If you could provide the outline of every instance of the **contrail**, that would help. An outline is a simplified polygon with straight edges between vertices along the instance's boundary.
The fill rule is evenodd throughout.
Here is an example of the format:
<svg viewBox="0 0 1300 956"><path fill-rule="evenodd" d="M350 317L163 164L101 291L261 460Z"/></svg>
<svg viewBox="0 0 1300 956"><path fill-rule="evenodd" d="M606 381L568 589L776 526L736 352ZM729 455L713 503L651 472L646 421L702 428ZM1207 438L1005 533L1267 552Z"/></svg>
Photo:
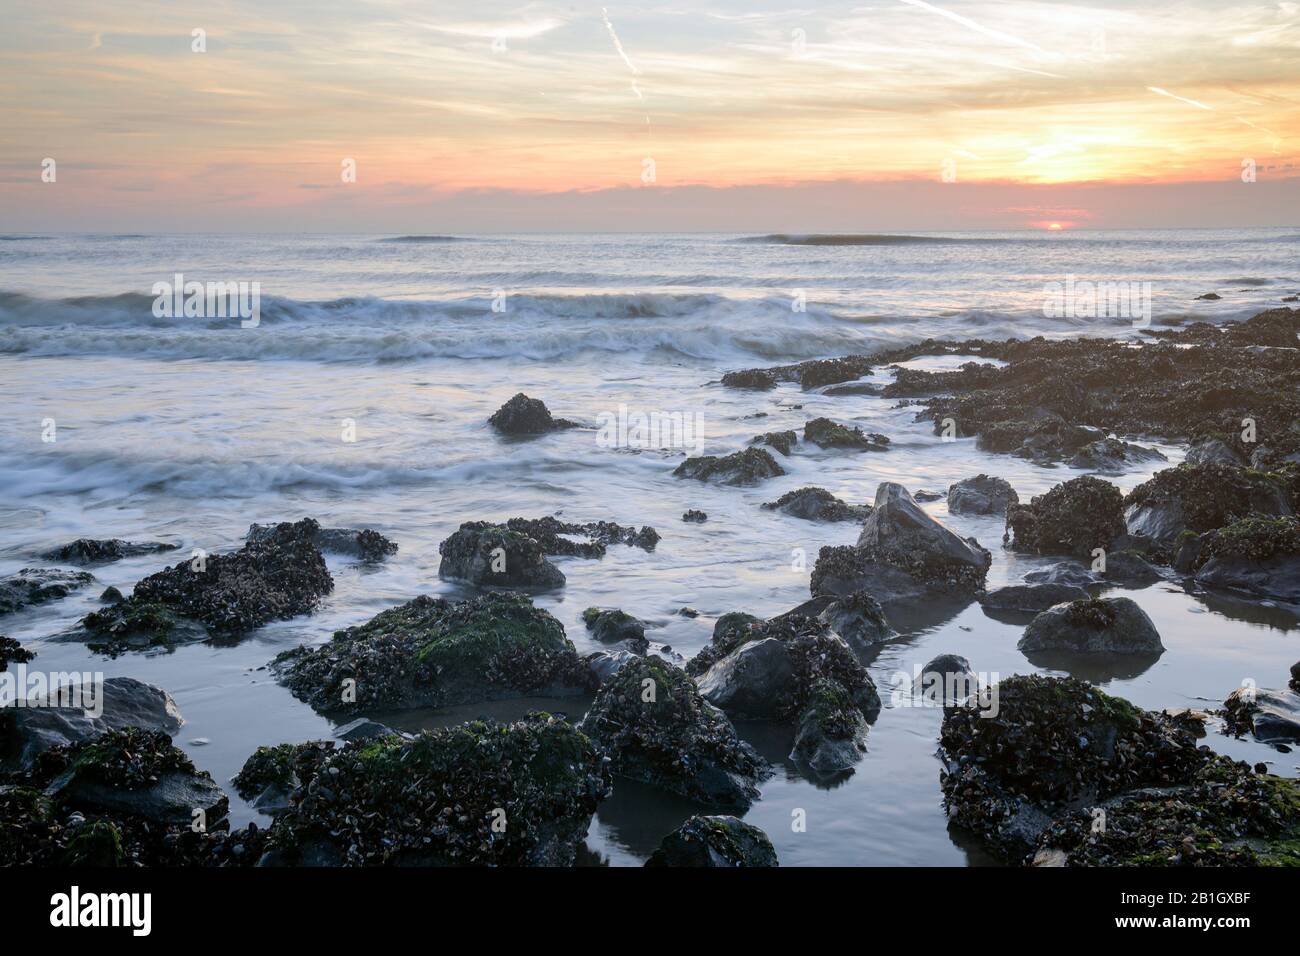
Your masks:
<svg viewBox="0 0 1300 956"><path fill-rule="evenodd" d="M903 3L937 14L986 36L1007 43L1023 47L1041 53L1047 53L1044 49L1031 42L994 30L985 27L961 15L934 6L924 0L899 0Z"/></svg>
<svg viewBox="0 0 1300 956"><path fill-rule="evenodd" d="M645 101L634 76L640 75L640 71L631 60L624 49L612 23L608 16L607 9L602 7L602 19L612 39L615 49L629 70L633 75L632 88L639 101ZM647 115L647 126L650 120Z"/></svg>
<svg viewBox="0 0 1300 956"><path fill-rule="evenodd" d="M1177 95L1158 87L1150 86L1146 88L1151 92L1174 99L1203 110L1213 111L1213 107L1207 105L1198 101Z"/></svg>

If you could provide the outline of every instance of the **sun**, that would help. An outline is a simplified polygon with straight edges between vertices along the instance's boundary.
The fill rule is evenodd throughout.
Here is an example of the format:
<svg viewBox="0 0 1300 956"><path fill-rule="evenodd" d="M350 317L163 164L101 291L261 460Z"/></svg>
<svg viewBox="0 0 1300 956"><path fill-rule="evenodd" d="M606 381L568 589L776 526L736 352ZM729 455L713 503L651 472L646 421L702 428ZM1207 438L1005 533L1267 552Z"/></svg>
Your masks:
<svg viewBox="0 0 1300 956"><path fill-rule="evenodd" d="M1053 222L1047 225L1048 230L1053 231L1059 231L1063 229L1062 224L1057 222Z"/></svg>

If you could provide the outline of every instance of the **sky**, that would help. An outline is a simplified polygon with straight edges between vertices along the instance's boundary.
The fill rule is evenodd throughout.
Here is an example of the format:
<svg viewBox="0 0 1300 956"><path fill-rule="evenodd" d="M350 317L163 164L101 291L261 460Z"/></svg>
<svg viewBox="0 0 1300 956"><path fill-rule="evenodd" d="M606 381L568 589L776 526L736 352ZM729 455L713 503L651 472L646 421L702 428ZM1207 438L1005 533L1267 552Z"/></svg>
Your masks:
<svg viewBox="0 0 1300 956"><path fill-rule="evenodd" d="M1297 225L1300 208L1300 3L1208 0L1092 3L948 0L826 4L786 0L671 0L660 5L362 0L7 1L0 36L0 231L320 232L663 231L819 231Z"/></svg>

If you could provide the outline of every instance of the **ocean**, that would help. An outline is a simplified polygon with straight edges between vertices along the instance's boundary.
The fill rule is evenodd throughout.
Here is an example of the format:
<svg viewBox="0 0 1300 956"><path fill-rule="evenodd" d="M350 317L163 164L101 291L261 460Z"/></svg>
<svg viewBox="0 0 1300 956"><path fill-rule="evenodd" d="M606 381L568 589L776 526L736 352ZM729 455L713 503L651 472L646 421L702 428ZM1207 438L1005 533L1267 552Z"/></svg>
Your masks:
<svg viewBox="0 0 1300 956"><path fill-rule="evenodd" d="M557 616L581 652L598 649L579 618L588 605L618 607L653 624L647 636L684 660L707 644L716 616L736 609L767 617L803 602L818 548L856 540L854 524L814 524L758 507L801 485L819 485L851 503L870 502L881 480L933 491L982 472L1007 478L1024 500L1082 472L979 451L971 438L945 442L898 401L865 395L831 397L785 385L766 393L721 388L724 371L895 347L926 338L1136 336L1133 318L1044 309L1052 284L1138 283L1152 326L1246 318L1300 291L1300 232L1279 230L982 232L828 240L823 237L695 235L344 236L184 235L0 236L0 449L0 575L40 564L39 553L78 537L173 540L184 550L94 567L97 584L68 598L0 618L0 631L38 652L32 668L135 676L170 691L187 721L176 742L228 789L235 825L258 818L227 782L257 746L329 736L333 725L275 683L265 666L281 650L328 636L420 594L462 596L464 588L438 579L438 545L464 521L548 516L654 526L663 537L654 552L614 545L603 559L556 558L569 583L536 601ZM900 679L941 652L962 654L984 675L1038 672L1015 647L1021 630L970 606L923 609L866 662L885 703L856 772L833 786L813 782L787 759L793 730L740 722L737 729L779 768L745 818L769 833L783 865L965 865L991 862L946 825L935 753L942 710L914 705ZM191 552L237 549L249 525L308 517L328 526L373 527L399 543L400 553L375 567L328 555L337 586L314 615L273 624L243 638L107 659L63 638L109 584L122 588ZM1131 592L1160 629L1168 651L1140 673L1100 668L1083 676L1145 707L1214 707L1244 679L1275 687L1298 656L1297 615L1285 608L1201 594L1167 581ZM802 445L782 464L789 473L752 488L714 487L670 475L684 455L738 451L757 433L793 428L822 415L890 436L889 452L859 455ZM621 780L595 817L588 840L592 861L637 865L697 806ZM154 287L184 281L258 283L261 310L255 328L228 317L156 315ZM698 421L698 448L611 446L594 425L622 411ZM554 414L590 425L524 442L503 441L486 426L488 415L519 391L544 400ZM1001 519L949 515L942 499L923 505L936 518L994 552L989 587L1018 581L1026 570L1052 562L1003 551ZM405 729L545 707L581 717L583 701L509 701L448 711L371 715ZM1296 757L1210 732L1205 744L1294 778ZM1112 478L1126 492L1167 463ZM907 364L953 368L965 359L951 355ZM707 511L705 524L682 522L686 509ZM1186 450L1156 443L1173 464Z"/></svg>

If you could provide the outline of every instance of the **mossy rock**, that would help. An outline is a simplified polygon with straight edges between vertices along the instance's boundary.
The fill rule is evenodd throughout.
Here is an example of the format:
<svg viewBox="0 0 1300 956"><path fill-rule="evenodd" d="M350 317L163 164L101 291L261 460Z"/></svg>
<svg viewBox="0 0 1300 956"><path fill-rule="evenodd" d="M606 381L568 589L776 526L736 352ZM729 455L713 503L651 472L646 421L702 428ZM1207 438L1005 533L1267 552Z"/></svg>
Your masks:
<svg viewBox="0 0 1300 956"><path fill-rule="evenodd" d="M705 816L695 815L666 837L644 865L651 867L774 867L778 865L777 856L769 838L761 829L731 816Z"/></svg>
<svg viewBox="0 0 1300 956"><path fill-rule="evenodd" d="M390 708L438 707L523 696L570 696L594 689L593 678L578 656L559 621L519 594L492 593L458 603L424 596L382 612L363 625L337 632L329 643L315 648L302 647L277 656L272 667L293 694L324 713L345 713Z"/></svg>
<svg viewBox="0 0 1300 956"><path fill-rule="evenodd" d="M1123 498L1118 488L1109 482L1089 475L1061 483L1043 495L1034 497L1029 504L1011 504L1007 510L1007 525L1012 535L1011 546L1014 550L1038 554L1064 554L1088 558L1096 548L1109 549L1116 538L1127 533L1122 508Z"/></svg>
<svg viewBox="0 0 1300 956"><path fill-rule="evenodd" d="M597 805L610 791L610 776L602 754L587 736L559 717L534 712L516 723L477 721L423 732L410 740L392 736L352 743L327 753L310 782L300 787L289 810L277 817L270 832L275 855L269 862L297 863L322 859L345 865L572 865Z"/></svg>

